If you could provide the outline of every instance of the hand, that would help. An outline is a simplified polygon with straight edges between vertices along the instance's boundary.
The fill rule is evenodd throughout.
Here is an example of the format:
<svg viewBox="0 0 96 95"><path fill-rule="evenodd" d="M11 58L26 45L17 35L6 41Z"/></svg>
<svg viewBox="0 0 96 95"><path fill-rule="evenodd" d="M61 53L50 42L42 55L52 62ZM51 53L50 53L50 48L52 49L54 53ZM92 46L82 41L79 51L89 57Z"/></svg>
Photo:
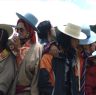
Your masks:
<svg viewBox="0 0 96 95"><path fill-rule="evenodd" d="M13 36L12 41L14 45L15 49L17 49L17 50L21 47L20 40L18 36Z"/></svg>
<svg viewBox="0 0 96 95"><path fill-rule="evenodd" d="M54 45L51 45L49 52L52 56L57 57L59 54L59 50L57 46L53 44Z"/></svg>

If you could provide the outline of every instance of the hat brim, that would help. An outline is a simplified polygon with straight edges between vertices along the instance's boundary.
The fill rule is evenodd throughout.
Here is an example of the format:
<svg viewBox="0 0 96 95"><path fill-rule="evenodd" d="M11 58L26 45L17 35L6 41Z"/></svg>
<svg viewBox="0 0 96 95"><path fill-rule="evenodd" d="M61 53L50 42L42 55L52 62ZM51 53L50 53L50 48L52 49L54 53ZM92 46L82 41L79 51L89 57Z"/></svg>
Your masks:
<svg viewBox="0 0 96 95"><path fill-rule="evenodd" d="M96 51L94 51L91 56L88 57L91 58L95 57L96 59Z"/></svg>
<svg viewBox="0 0 96 95"><path fill-rule="evenodd" d="M58 26L58 29L63 33L71 37L78 39L86 39L87 35L86 37L86 34L81 31L80 30L80 35L78 36L73 35L66 32L65 31L66 26Z"/></svg>
<svg viewBox="0 0 96 95"><path fill-rule="evenodd" d="M21 14L17 13L16 14L19 18L24 20L26 22L32 26L35 31L39 32L39 30L28 20L23 16Z"/></svg>
<svg viewBox="0 0 96 95"><path fill-rule="evenodd" d="M86 45L94 43L96 40L96 34L92 31L90 31L90 37L88 37L88 38L84 40L80 40L79 43L81 45Z"/></svg>
<svg viewBox="0 0 96 95"><path fill-rule="evenodd" d="M0 29L3 29L7 31L9 36L11 36L13 32L13 30L11 26L6 24L0 24Z"/></svg>

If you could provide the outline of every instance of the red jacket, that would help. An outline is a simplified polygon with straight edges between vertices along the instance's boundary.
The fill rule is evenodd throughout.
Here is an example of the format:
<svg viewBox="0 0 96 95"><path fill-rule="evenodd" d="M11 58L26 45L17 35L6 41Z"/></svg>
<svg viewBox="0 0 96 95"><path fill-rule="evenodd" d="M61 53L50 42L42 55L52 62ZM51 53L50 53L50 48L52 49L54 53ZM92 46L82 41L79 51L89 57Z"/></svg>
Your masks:
<svg viewBox="0 0 96 95"><path fill-rule="evenodd" d="M91 65L87 67L86 78L85 91L86 95L96 95L96 63L95 65Z"/></svg>

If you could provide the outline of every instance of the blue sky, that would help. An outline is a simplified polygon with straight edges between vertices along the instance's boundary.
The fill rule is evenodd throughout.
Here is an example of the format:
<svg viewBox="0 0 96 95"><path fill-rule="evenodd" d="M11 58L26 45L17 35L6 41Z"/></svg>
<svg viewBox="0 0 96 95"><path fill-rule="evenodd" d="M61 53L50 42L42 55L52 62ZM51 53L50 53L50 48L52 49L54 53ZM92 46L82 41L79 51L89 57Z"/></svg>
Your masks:
<svg viewBox="0 0 96 95"><path fill-rule="evenodd" d="M81 8L82 9L89 9L93 8L92 2L95 2L92 0L71 0L71 2L75 4Z"/></svg>

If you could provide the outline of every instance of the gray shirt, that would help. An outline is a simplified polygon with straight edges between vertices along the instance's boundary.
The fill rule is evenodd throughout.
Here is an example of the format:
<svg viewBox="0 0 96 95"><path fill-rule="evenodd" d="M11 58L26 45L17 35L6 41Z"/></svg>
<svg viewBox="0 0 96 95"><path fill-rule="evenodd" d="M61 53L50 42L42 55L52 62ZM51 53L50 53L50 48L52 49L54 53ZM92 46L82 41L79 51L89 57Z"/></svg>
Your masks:
<svg viewBox="0 0 96 95"><path fill-rule="evenodd" d="M14 79L15 75L15 58L12 54L8 54L10 55L5 59L1 61L0 62L0 90L4 92L4 94L8 93L8 91L10 88Z"/></svg>

